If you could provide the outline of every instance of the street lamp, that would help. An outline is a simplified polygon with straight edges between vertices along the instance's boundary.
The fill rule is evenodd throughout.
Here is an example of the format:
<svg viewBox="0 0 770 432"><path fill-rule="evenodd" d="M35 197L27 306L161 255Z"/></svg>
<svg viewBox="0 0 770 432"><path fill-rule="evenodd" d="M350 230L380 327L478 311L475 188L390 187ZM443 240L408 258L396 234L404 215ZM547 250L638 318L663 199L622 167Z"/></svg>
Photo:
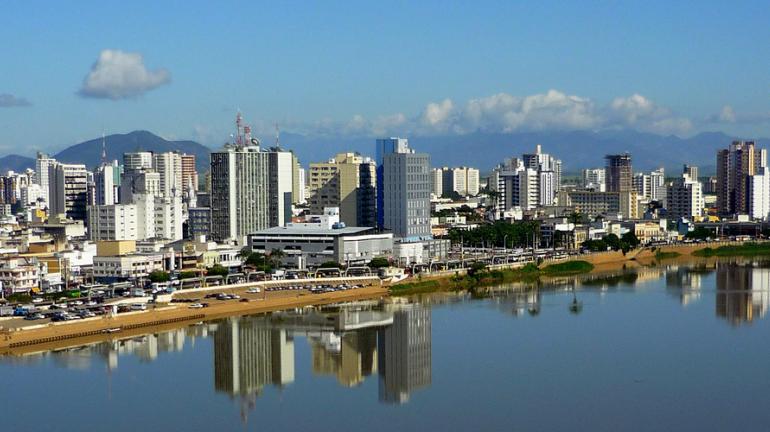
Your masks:
<svg viewBox="0 0 770 432"><path fill-rule="evenodd" d="M503 254L507 254L507 240L508 234L506 234L505 236L504 234L503 249Z"/></svg>

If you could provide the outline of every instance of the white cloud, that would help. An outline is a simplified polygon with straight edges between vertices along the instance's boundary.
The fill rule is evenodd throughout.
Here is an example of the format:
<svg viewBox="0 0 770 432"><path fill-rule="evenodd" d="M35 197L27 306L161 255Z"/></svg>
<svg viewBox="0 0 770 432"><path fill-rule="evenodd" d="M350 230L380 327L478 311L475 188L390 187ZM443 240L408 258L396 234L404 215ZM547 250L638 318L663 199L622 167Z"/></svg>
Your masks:
<svg viewBox="0 0 770 432"><path fill-rule="evenodd" d="M11 94L0 94L0 107L19 107L30 106L31 104L27 99L15 96Z"/></svg>
<svg viewBox="0 0 770 432"><path fill-rule="evenodd" d="M770 112L736 112L731 105L724 105L720 111L721 112L706 117L705 122L710 124L717 123L726 124L724 123L735 124L762 124L770 122Z"/></svg>
<svg viewBox="0 0 770 432"><path fill-rule="evenodd" d="M504 133L551 130L590 130L627 128L661 134L686 134L694 128L690 119L678 116L670 110L639 94L616 98L607 104L598 104L589 98L569 94L553 89L543 93L525 96L517 96L504 93L473 99L461 104L448 98L435 102L429 102L418 114L410 116L403 113L384 115L371 119L357 113L347 120L322 119L311 123L294 121L281 123L283 129L306 135L371 137L371 136L467 134L479 131L490 133ZM258 132L258 126L252 129Z"/></svg>
<svg viewBox="0 0 770 432"><path fill-rule="evenodd" d="M116 100L130 98L139 96L162 85L170 82L170 74L166 69L148 70L144 64L144 60L141 54L106 49L101 52L98 59L84 79L83 84L78 93L83 97L102 98Z"/></svg>
<svg viewBox="0 0 770 432"><path fill-rule="evenodd" d="M729 105L725 105L720 112L718 117L721 122L735 123L736 119L736 114L733 108Z"/></svg>

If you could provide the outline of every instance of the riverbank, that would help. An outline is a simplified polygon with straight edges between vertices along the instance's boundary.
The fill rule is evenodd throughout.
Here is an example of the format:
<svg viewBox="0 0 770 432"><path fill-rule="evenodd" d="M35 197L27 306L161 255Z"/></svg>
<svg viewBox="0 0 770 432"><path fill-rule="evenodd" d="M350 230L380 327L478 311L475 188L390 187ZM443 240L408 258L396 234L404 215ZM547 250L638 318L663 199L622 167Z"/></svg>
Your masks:
<svg viewBox="0 0 770 432"><path fill-rule="evenodd" d="M186 325L196 322L234 316L264 313L301 307L322 305L361 300L378 299L388 295L387 287L373 285L357 289L317 294L306 292L282 292L281 295L264 297L261 293L253 295L248 302L234 301L212 302L209 307L190 309L188 303L165 305L146 311L119 314L68 322L54 323L25 327L21 329L5 329L0 332L0 354L8 353L12 350L40 345L57 346L76 346L84 341L105 340L120 338L123 332L141 329L148 333L154 327L170 324Z"/></svg>
<svg viewBox="0 0 770 432"><path fill-rule="evenodd" d="M584 261L572 260L559 263L555 263L539 267L534 264L528 264L520 268L481 270L467 274L444 277L419 279L415 281L405 282L390 286L390 295L399 296L442 291L458 291L508 282L525 281L534 281L543 276L552 277L569 276L591 272L594 268L594 264Z"/></svg>
<svg viewBox="0 0 770 432"><path fill-rule="evenodd" d="M725 257L732 256L750 256L766 256L770 255L770 242L758 243L750 242L739 245L727 245L714 248L707 247L694 252L693 256L704 257L721 256Z"/></svg>

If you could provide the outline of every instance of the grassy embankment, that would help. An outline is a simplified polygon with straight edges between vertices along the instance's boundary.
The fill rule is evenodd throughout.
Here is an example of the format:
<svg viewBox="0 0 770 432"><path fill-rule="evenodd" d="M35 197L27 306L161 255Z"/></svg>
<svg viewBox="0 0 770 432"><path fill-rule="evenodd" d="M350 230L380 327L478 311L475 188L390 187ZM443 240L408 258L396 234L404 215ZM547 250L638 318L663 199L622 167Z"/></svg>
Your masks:
<svg viewBox="0 0 770 432"><path fill-rule="evenodd" d="M587 273L594 269L594 265L585 261L570 261L562 263L553 264L540 268L533 264L529 264L519 269L492 270L482 269L467 275L449 277L440 279L420 280L395 285L391 287L391 295L403 295L444 291L456 291L470 289L475 287L493 285L506 282L525 281L533 281L542 276L566 276Z"/></svg>
<svg viewBox="0 0 770 432"><path fill-rule="evenodd" d="M694 252L692 255L701 257L724 256L759 256L770 255L770 242L764 243L757 243L749 242L741 245L731 246L721 246L717 248L712 248L708 247Z"/></svg>
<svg viewBox="0 0 770 432"><path fill-rule="evenodd" d="M664 252L660 250L658 250L655 254L655 259L658 260L675 258L681 256L681 254L680 253L671 251L672 252Z"/></svg>

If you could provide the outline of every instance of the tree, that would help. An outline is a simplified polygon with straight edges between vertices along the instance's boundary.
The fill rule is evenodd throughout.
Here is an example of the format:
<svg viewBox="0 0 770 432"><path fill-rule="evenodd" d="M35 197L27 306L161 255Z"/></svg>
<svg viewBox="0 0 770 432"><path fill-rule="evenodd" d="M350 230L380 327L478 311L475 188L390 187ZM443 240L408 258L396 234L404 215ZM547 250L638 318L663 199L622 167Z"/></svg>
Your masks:
<svg viewBox="0 0 770 432"><path fill-rule="evenodd" d="M148 279L153 283L158 283L167 282L171 279L169 273L161 270L154 270L149 274Z"/></svg>
<svg viewBox="0 0 770 432"><path fill-rule="evenodd" d="M481 275L487 268L486 264L482 262L474 262L471 266L467 271L467 274L472 277L476 277Z"/></svg>
<svg viewBox="0 0 770 432"><path fill-rule="evenodd" d="M634 232L630 231L626 233L621 237L621 241L625 242L630 246L633 248L637 247L641 242L635 234Z"/></svg>
<svg viewBox="0 0 770 432"><path fill-rule="evenodd" d="M224 277L228 275L229 274L229 270L221 265L220 264L216 264L211 267L207 268L206 272L207 276L220 276Z"/></svg>
<svg viewBox="0 0 770 432"><path fill-rule="evenodd" d="M695 239L704 240L710 237L714 237L713 232L705 227L699 226L694 229L693 231L689 231L685 236L685 238L690 239Z"/></svg>
<svg viewBox="0 0 770 432"><path fill-rule="evenodd" d="M602 239L607 245L609 247L613 250L620 250L621 248L621 242L619 237L615 234L609 234L605 236Z"/></svg>
<svg viewBox="0 0 770 432"><path fill-rule="evenodd" d="M390 263L388 259L384 257L375 257L367 264L371 268L380 268L389 267Z"/></svg>
<svg viewBox="0 0 770 432"><path fill-rule="evenodd" d="M195 278L198 276L196 272L191 270L187 270L189 271L184 271L180 272L179 277L179 279L190 279Z"/></svg>

